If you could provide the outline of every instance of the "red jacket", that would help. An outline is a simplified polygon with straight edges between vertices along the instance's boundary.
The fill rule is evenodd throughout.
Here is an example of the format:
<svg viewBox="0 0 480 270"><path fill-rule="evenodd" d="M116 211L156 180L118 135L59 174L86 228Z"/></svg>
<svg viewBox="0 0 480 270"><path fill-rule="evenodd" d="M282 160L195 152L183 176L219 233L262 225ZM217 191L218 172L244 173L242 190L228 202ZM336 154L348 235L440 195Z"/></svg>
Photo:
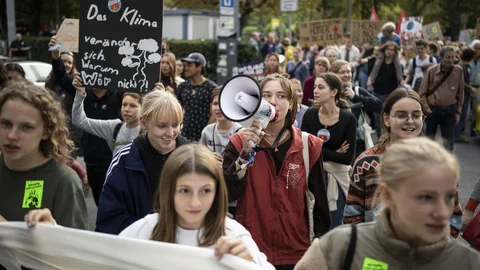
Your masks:
<svg viewBox="0 0 480 270"><path fill-rule="evenodd" d="M238 198L236 220L247 228L262 252L266 254L269 262L275 265L285 265L296 264L303 255L310 245L307 210L305 202L306 178L302 152L303 147L300 129L293 127L291 145L287 152L283 161L283 165L277 178L273 160L268 151L260 151L256 154L253 166L248 168L244 179L237 179L236 181L243 183L243 192ZM315 172L310 168L309 188L316 197L316 203L314 209L315 223L320 223L315 225L315 233L320 234L326 233L330 225L330 220L320 156L322 141L314 136L309 136L310 167L318 167ZM229 146L233 145L238 153L242 148L242 130L231 137ZM227 169L226 176L230 195L233 179ZM233 163L236 158L225 157L224 164L224 169ZM232 200L236 198L228 198Z"/></svg>
<svg viewBox="0 0 480 270"><path fill-rule="evenodd" d="M309 106L309 99L312 99L313 101L313 93L315 88L314 83L315 83L316 75L314 74L306 79L303 86L303 97L302 104Z"/></svg>

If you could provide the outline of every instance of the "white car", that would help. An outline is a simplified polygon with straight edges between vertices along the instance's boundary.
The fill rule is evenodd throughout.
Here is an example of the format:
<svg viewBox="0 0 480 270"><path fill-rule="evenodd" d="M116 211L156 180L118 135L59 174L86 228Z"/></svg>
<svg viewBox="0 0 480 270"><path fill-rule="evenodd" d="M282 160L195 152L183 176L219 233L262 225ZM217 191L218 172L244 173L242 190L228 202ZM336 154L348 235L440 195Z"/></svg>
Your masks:
<svg viewBox="0 0 480 270"><path fill-rule="evenodd" d="M36 61L13 61L11 62L6 62L9 63L16 63L20 65L24 69L25 73L25 78L31 82L38 86L44 87L48 77L52 69L52 65L49 63L42 62Z"/></svg>

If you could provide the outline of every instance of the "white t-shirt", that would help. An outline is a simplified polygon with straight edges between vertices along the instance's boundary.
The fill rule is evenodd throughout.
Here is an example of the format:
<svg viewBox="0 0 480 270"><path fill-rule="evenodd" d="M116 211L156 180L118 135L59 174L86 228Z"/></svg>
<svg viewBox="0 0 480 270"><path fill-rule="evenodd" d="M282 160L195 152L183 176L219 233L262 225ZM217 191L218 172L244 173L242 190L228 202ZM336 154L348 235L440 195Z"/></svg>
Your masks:
<svg viewBox="0 0 480 270"><path fill-rule="evenodd" d="M414 86L417 79L419 78L423 78L424 73L423 73L422 69L423 65L430 64L430 63L435 64L437 63L435 57L432 57L428 55L426 55L426 56L422 61L418 56L414 57L416 58L416 65L414 73L414 76L412 82L412 87ZM409 72L412 72L413 66L413 57L409 62ZM430 57L432 58L432 62L430 62Z"/></svg>
<svg viewBox="0 0 480 270"><path fill-rule="evenodd" d="M226 229L226 236L242 240L242 241L249 251L255 263L265 268L274 270L274 268L267 260L266 255L261 252L248 231L241 224L234 220L226 217L225 223ZM159 219L158 213L150 214L132 224L123 230L118 236L147 240L150 240L153 231ZM197 230L186 230L177 226L176 244L192 246L198 246L198 236L203 234L203 229ZM214 245L208 248L214 248Z"/></svg>

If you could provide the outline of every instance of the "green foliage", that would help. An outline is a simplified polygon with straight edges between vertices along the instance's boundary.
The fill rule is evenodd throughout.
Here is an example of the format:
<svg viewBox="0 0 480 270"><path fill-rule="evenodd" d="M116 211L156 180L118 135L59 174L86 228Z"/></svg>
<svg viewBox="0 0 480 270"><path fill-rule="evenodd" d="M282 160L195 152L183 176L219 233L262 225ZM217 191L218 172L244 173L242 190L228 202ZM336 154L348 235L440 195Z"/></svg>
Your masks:
<svg viewBox="0 0 480 270"><path fill-rule="evenodd" d="M206 77L213 80L216 80L217 49L217 44L215 40L169 40L168 42L170 51L176 55L177 59L186 58L191 52L198 52L203 54L207 60ZM46 62L50 62L51 54L48 50L48 44L51 37L29 37L25 36L24 39L27 43L32 46L31 53L31 60ZM255 48L246 42L240 42L238 45L238 63L247 63L259 61L262 61L262 58Z"/></svg>

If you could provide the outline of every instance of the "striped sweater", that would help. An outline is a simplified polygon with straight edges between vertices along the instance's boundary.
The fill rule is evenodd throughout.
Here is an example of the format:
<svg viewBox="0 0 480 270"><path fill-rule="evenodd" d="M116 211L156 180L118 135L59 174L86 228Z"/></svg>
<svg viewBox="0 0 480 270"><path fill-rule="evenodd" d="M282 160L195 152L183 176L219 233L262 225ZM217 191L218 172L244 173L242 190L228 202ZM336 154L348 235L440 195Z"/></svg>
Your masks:
<svg viewBox="0 0 480 270"><path fill-rule="evenodd" d="M378 148L378 146L374 146L360 154L352 167L350 174L350 183L344 215L344 223L358 223L374 221L380 214L382 207L380 200L379 194L376 194L376 190L379 183L377 168L380 163L380 158L383 151ZM456 199L456 203L452 217L450 219L450 233L455 239L461 230L463 221L462 208L459 202L457 191Z"/></svg>

